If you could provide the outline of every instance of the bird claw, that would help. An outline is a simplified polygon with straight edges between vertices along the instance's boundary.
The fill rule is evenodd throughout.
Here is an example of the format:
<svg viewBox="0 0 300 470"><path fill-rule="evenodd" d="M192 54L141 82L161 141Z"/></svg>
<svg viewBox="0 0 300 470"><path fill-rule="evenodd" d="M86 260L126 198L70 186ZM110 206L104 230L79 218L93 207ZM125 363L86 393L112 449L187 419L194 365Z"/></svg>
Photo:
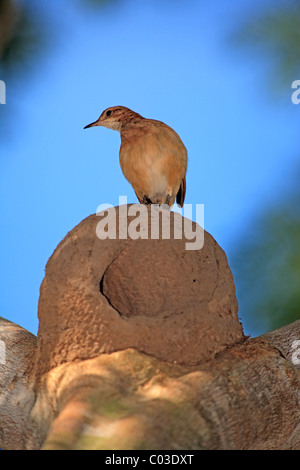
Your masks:
<svg viewBox="0 0 300 470"><path fill-rule="evenodd" d="M144 195L142 201L142 203L147 205L152 204L152 202L149 198L148 196Z"/></svg>
<svg viewBox="0 0 300 470"><path fill-rule="evenodd" d="M166 198L165 204L168 205L169 205L169 204L171 197L169 193Z"/></svg>

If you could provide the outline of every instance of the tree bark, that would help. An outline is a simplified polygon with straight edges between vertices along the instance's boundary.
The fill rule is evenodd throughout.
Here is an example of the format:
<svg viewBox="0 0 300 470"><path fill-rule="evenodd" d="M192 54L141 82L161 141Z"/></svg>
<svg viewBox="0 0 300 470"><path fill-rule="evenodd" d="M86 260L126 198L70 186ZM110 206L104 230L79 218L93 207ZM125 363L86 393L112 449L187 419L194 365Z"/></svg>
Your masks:
<svg viewBox="0 0 300 470"><path fill-rule="evenodd" d="M300 410L299 406L300 386L300 352L299 343L295 343L300 337L300 321L253 339L248 338L244 342L218 354L214 359L197 366L184 366L165 362L132 349L107 354L88 360L63 364L47 373L35 384L32 369L32 360L36 342L34 336L20 327L2 319L0 323L0 339L5 342L7 363L0 365L1 379L0 411L1 419L0 435L2 448L9 449L242 449L300 449Z"/></svg>

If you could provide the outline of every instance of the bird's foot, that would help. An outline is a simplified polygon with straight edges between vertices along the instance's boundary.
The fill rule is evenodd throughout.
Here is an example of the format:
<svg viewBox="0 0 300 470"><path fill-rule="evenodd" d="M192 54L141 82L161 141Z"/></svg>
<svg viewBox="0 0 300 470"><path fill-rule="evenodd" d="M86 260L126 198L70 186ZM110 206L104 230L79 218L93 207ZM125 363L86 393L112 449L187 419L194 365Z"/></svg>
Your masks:
<svg viewBox="0 0 300 470"><path fill-rule="evenodd" d="M142 201L142 203L147 205L152 204L152 202L149 198L148 196L144 195Z"/></svg>
<svg viewBox="0 0 300 470"><path fill-rule="evenodd" d="M170 199L171 199L171 195L169 193L166 198L165 204L168 205L169 205Z"/></svg>

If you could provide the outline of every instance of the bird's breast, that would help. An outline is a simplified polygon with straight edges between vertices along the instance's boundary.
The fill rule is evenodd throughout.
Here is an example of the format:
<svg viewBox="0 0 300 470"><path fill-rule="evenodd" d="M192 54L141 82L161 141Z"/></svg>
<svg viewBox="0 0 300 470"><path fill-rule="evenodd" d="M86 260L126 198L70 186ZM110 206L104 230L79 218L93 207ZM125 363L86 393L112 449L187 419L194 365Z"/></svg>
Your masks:
<svg viewBox="0 0 300 470"><path fill-rule="evenodd" d="M178 186L185 174L187 162L187 155L185 147L177 134L170 128L160 123L149 121L149 126L133 128L127 132L121 133L120 164L124 175L134 188L142 186L145 193L156 192L165 192L169 186Z"/></svg>

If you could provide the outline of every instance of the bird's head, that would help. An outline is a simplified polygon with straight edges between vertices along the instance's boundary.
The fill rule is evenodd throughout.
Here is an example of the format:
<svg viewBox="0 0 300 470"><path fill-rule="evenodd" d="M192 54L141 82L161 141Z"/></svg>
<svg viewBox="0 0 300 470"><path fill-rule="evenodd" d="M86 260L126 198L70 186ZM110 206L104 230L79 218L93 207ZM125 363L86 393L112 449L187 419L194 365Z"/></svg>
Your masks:
<svg viewBox="0 0 300 470"><path fill-rule="evenodd" d="M103 126L115 130L120 131L122 126L128 122L138 118L143 118L133 111L128 108L120 106L115 106L105 109L100 116L96 121L84 127L84 129L91 127L98 126Z"/></svg>

